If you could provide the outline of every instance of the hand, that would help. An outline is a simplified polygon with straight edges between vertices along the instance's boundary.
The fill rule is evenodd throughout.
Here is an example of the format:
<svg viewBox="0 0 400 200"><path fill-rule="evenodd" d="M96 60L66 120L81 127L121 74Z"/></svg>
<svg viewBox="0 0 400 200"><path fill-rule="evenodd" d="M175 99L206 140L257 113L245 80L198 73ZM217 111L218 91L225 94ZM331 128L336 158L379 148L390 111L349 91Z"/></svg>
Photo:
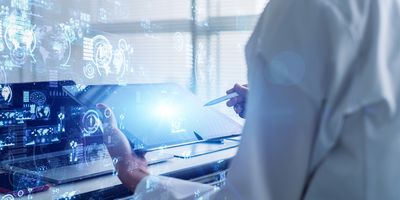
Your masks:
<svg viewBox="0 0 400 200"><path fill-rule="evenodd" d="M233 88L226 91L227 94L234 93L232 92L236 92L240 95L239 96L232 98L227 102L227 106L230 107L234 107L234 110L240 117L245 118L245 111L248 88L247 84L242 85L236 84L235 84Z"/></svg>
<svg viewBox="0 0 400 200"><path fill-rule="evenodd" d="M112 159L119 178L123 184L133 192L140 180L149 174L147 170L147 163L144 157L136 155L133 151L128 140L118 127L115 116L110 108L104 104L98 104L97 107L102 113L106 113L103 122L103 139L105 144Z"/></svg>

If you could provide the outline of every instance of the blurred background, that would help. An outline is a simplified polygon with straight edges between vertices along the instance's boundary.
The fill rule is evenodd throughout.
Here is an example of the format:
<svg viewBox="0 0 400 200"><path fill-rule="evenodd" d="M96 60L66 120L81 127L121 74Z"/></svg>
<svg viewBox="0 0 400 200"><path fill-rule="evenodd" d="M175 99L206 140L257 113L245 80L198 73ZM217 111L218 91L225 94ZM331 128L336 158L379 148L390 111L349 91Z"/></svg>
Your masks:
<svg viewBox="0 0 400 200"><path fill-rule="evenodd" d="M0 21L1 25L0 48L1 63L0 82L5 83L60 80L71 79L81 84L96 84L119 83L117 84L152 82L175 82L189 89L205 102L211 99L224 95L226 90L232 87L234 83L247 83L246 77L247 73L244 52L244 47L260 14L267 2L263 0L179 0L174 1L156 0L39 0L0 0ZM235 112L222 105L216 107L233 117Z"/></svg>

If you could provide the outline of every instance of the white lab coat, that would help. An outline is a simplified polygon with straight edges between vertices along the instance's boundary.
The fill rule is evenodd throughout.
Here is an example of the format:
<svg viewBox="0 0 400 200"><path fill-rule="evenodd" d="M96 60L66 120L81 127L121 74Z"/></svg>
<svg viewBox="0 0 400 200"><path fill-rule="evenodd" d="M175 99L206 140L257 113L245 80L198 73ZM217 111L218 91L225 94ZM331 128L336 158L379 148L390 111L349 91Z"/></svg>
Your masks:
<svg viewBox="0 0 400 200"><path fill-rule="evenodd" d="M246 54L248 66L248 77L250 90L247 107L247 119L240 148L232 163L226 186L219 190L209 186L158 176L149 176L141 181L136 190L136 199L259 199L288 200L298 199L323 200L357 200L400 199L400 113L398 108L400 100L400 1L396 0L272 0L263 13L246 47Z"/></svg>

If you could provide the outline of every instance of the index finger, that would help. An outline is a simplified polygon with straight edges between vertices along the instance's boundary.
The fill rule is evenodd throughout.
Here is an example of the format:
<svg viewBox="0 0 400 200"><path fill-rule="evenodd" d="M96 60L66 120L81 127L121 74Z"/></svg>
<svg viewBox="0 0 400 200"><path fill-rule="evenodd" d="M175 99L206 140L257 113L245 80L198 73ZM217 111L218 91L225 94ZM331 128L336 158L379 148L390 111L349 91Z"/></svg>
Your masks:
<svg viewBox="0 0 400 200"><path fill-rule="evenodd" d="M229 94L235 92L234 88L232 88L228 90L227 89L226 94Z"/></svg>
<svg viewBox="0 0 400 200"><path fill-rule="evenodd" d="M105 128L110 128L117 127L117 124L116 119L113 112L112 112L111 108L106 105L107 104L100 103L96 105L97 109L102 113L104 117L102 121L103 121L103 125L108 126Z"/></svg>

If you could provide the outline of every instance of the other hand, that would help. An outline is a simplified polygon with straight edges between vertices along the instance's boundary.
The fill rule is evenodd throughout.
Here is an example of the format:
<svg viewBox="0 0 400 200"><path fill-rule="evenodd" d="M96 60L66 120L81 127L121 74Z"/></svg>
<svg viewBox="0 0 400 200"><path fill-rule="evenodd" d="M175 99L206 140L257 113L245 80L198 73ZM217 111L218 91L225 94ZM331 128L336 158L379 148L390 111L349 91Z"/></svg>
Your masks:
<svg viewBox="0 0 400 200"><path fill-rule="evenodd" d="M247 84L242 85L236 84L235 83L234 87L226 91L227 95L228 94L235 92L239 94L239 96L231 98L227 103L228 108L229 107L233 107L235 112L240 116L240 117L245 118L246 102L248 92L248 88Z"/></svg>
<svg viewBox="0 0 400 200"><path fill-rule="evenodd" d="M132 191L134 191L136 187L140 180L149 174L147 170L147 163L144 157L136 155L132 150L132 148L128 140L118 127L117 124L116 119L111 109L107 105L103 104L98 104L97 107L100 112L104 113L103 126L103 139L106 146L110 155L113 160L113 163L118 175L118 177L124 185Z"/></svg>

